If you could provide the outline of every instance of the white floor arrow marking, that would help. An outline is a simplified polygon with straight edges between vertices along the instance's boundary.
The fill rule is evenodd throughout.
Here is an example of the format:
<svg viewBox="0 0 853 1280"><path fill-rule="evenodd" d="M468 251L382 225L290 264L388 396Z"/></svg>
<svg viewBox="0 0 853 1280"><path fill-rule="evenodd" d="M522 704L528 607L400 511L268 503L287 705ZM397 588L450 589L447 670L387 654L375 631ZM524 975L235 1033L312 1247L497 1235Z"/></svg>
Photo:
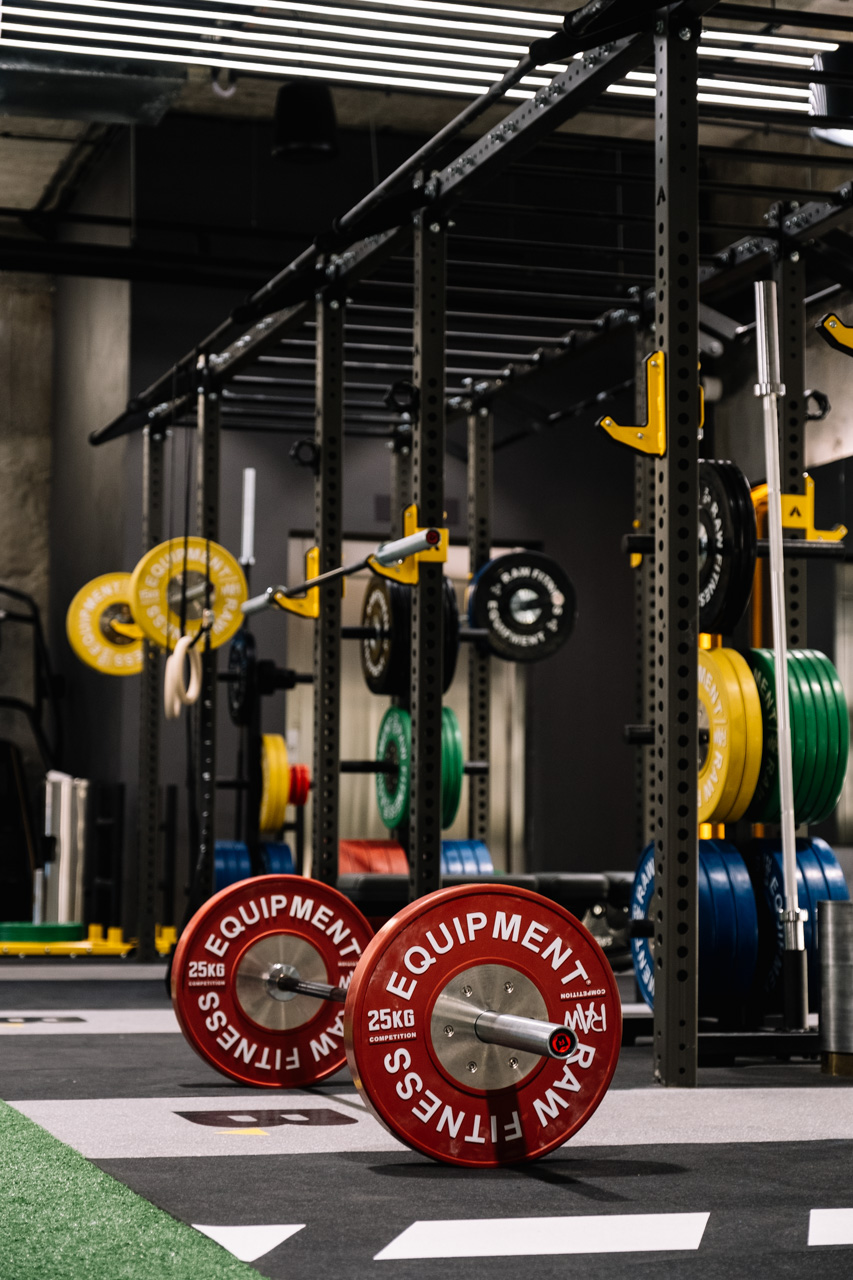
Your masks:
<svg viewBox="0 0 853 1280"><path fill-rule="evenodd" d="M808 1246L837 1245L846 1245L853 1244L853 1208L838 1208L836 1209L814 1209L810 1211L808 1241Z"/></svg>
<svg viewBox="0 0 853 1280"><path fill-rule="evenodd" d="M685 1250L698 1250L710 1213L610 1215L501 1219L416 1221L375 1256L376 1260L474 1257Z"/></svg>
<svg viewBox="0 0 853 1280"><path fill-rule="evenodd" d="M266 1254L303 1228L305 1224L228 1226L192 1224L196 1230L212 1239L242 1261L251 1262Z"/></svg>

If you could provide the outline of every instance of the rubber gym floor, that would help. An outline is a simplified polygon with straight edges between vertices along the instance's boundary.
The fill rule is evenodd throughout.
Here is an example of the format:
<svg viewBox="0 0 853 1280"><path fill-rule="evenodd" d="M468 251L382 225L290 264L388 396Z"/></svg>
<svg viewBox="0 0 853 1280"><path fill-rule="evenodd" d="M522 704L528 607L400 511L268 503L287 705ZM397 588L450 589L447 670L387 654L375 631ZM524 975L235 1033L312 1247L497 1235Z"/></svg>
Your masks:
<svg viewBox="0 0 853 1280"><path fill-rule="evenodd" d="M64 1280L69 1277L139 1280L167 1275L213 1280L258 1274L283 1280L314 1280L317 1275L398 1280L437 1275L512 1277L535 1255L538 1275L562 1275L579 1264L591 1280L638 1274L680 1277L849 1277L853 1271L853 1096L849 1083L821 1076L817 1062L751 1061L701 1070L698 1090L664 1090L652 1084L650 1040L624 1047L612 1088L596 1114L568 1144L538 1163L479 1172L439 1165L403 1147L366 1113L346 1073L308 1091L251 1091L218 1075L184 1043L166 995L160 966L10 960L0 967L0 1027L4 1108L0 1109L2 1280Z"/></svg>

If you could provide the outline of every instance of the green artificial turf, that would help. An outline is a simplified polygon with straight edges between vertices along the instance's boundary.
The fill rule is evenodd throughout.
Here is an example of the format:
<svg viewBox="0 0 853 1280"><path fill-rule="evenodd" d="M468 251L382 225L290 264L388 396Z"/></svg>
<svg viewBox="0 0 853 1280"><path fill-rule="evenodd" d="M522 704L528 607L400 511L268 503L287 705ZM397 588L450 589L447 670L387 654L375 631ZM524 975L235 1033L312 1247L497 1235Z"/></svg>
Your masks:
<svg viewBox="0 0 853 1280"><path fill-rule="evenodd" d="M258 1280L258 1272L232 1256L215 1242L141 1198L9 1106L0 1101L0 1280L159 1280L163 1277L178 1277L182 1280Z"/></svg>

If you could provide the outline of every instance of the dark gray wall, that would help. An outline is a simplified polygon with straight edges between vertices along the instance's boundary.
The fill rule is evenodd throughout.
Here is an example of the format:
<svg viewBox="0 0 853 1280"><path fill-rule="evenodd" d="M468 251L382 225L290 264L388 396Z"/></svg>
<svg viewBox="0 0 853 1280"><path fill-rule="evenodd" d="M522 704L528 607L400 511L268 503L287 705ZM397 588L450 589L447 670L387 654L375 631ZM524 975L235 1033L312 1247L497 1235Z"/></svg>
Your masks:
<svg viewBox="0 0 853 1280"><path fill-rule="evenodd" d="M32 597L43 616L49 599L49 564L47 526L51 495L51 369L53 334L53 284L48 278L5 273L0 276L0 549L0 584ZM35 700L32 626L8 619L1 625L0 696L20 699L31 705ZM27 773L34 784L44 770L44 763L27 719L18 709L0 708L0 738L10 740L21 749ZM3 594L0 604L11 613L28 611L12 598ZM54 726L48 721L48 737Z"/></svg>
<svg viewBox="0 0 853 1280"><path fill-rule="evenodd" d="M578 590L578 623L572 639L555 658L529 671L528 857L531 867L580 870L632 866L636 856L632 750L621 743L622 724L632 719L635 675L631 574L618 542L632 519L633 455L595 431L588 413L495 452L495 542L539 545L566 567ZM84 580L113 567L132 567L139 555L140 438L91 449L84 434L114 416L128 392L143 389L220 322L242 295L233 290L134 283L131 288L129 385L126 389L119 351L125 332L115 321L120 286L70 281L62 284L57 372L57 421L64 477L54 515L52 538L57 572L57 631L67 599ZM146 219L166 217L242 226L255 217L269 224L273 212L293 245L275 249L279 266L314 232L373 183L369 141L361 135L348 147L331 183L318 171L273 166L267 157L268 133L262 126L174 117L137 135L137 235L146 244ZM258 476L255 589L283 578L288 532L312 528L312 477L287 457L292 437L228 431L223 439L220 541L238 551L242 467L255 466ZM73 769L95 777L123 777L133 787L136 770L136 682L106 680L74 663L70 699ZM346 445L345 526L350 533L384 536L388 530L376 521L375 497L389 492L389 457L383 442L352 439ZM550 407L569 404L630 374L630 351L611 347L567 370L544 395ZM188 433L177 429L167 447L165 534L182 532ZM182 783L185 771L183 724L163 727L162 781ZM465 536L465 466L449 456L446 475L448 506L458 514L451 535ZM285 625L268 615L254 627L262 655L286 662ZM379 138L380 173L411 149L411 139ZM231 770L236 738L222 707L220 715L221 773ZM223 799L219 832L230 835L230 805ZM123 196L118 157L112 175L114 197ZM267 257L268 241L249 247ZM99 198L105 201L109 175L104 174ZM512 429L519 427L518 407L512 411ZM80 368L90 371L79 386Z"/></svg>
<svg viewBox="0 0 853 1280"><path fill-rule="evenodd" d="M134 717L136 681L103 676L81 663L72 653L65 634L65 616L70 601L83 584L101 573L132 569L139 552L131 534L138 507L138 442L121 441L100 450L88 445L88 433L117 414L127 401L130 310L130 287L126 282L62 277L56 283L53 419L53 481L50 513L51 595L51 652L66 681L64 708L66 739L63 767L74 774L112 782L135 777L136 751L131 722ZM126 140L112 149L75 204L79 212L127 216L130 209L130 153ZM123 232L86 228L84 236L121 243Z"/></svg>

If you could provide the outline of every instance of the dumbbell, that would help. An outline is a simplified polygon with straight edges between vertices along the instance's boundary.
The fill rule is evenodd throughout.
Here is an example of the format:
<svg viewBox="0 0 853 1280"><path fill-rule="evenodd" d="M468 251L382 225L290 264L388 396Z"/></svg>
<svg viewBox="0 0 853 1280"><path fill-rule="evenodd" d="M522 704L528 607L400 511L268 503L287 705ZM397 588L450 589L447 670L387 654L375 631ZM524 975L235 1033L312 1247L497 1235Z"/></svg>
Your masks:
<svg viewBox="0 0 853 1280"><path fill-rule="evenodd" d="M373 937L367 921L337 889L302 877L262 876L231 886L204 903L182 934L172 964L172 997L177 1017L189 1043L209 1064L242 1084L275 1088L312 1085L349 1064L354 1081L374 1114L400 1141L435 1158L462 1165L489 1166L534 1159L559 1146L587 1120L603 1098L614 1072L621 1039L621 1010L615 980L600 946L570 913L537 894L513 886L484 884L441 890L406 907Z"/></svg>

